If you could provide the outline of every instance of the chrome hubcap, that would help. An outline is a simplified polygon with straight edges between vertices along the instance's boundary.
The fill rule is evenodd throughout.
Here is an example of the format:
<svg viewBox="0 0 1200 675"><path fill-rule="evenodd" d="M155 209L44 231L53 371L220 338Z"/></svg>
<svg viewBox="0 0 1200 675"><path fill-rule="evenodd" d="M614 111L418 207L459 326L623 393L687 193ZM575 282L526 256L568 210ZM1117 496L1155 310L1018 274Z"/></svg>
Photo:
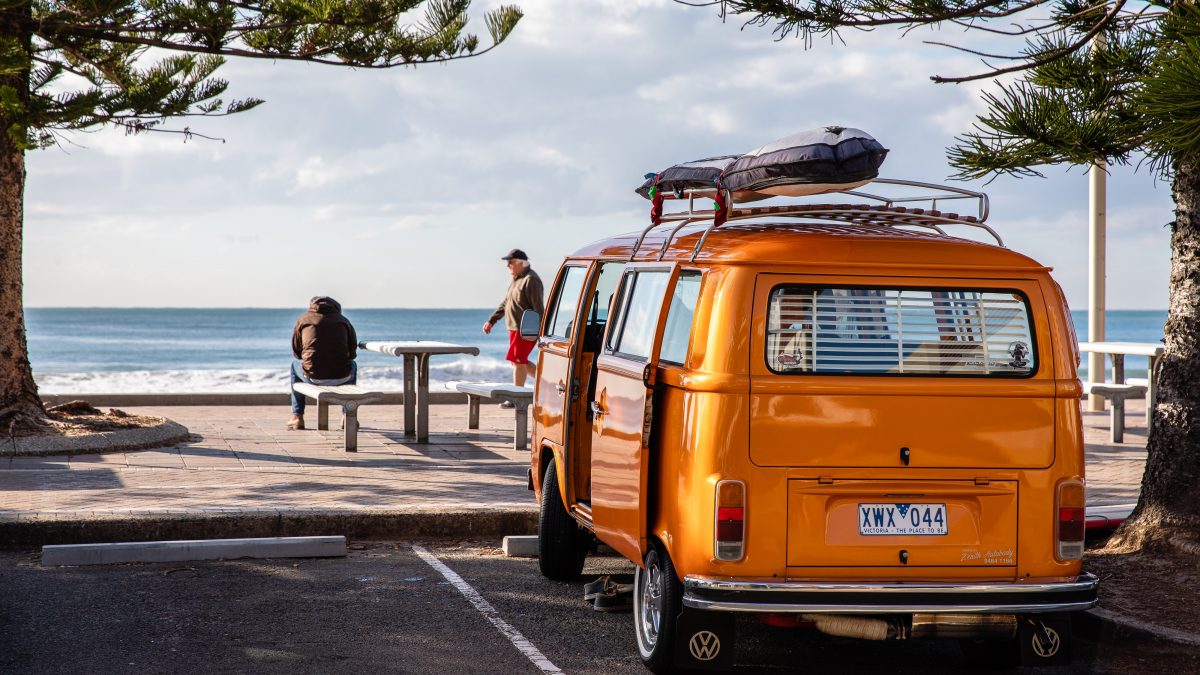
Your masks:
<svg viewBox="0 0 1200 675"><path fill-rule="evenodd" d="M658 563L657 555L652 551L647 557L645 568L639 576L638 593L640 601L638 618L646 649L653 649L658 640L663 612L662 603L662 571Z"/></svg>

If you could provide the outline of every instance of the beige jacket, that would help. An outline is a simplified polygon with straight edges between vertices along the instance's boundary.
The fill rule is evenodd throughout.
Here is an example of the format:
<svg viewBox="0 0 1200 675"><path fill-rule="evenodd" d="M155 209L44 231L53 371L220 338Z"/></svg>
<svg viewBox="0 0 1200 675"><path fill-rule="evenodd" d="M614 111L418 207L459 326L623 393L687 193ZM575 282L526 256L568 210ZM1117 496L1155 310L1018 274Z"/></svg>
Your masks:
<svg viewBox="0 0 1200 675"><path fill-rule="evenodd" d="M518 331L521 317L525 310L533 310L540 313L544 311L544 303L543 286L539 276L530 267L526 267L524 271L511 282L504 299L489 318L488 323L493 325L503 316L508 331Z"/></svg>

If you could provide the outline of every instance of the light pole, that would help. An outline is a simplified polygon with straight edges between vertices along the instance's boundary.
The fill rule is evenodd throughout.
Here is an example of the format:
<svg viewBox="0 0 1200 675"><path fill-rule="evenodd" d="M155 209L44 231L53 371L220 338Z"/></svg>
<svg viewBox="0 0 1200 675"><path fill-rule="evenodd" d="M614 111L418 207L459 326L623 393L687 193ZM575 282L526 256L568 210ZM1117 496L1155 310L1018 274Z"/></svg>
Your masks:
<svg viewBox="0 0 1200 675"><path fill-rule="evenodd" d="M1089 170L1089 279L1088 342L1101 342L1105 340L1106 272L1106 166L1103 158L1093 162ZM1093 352L1088 355L1088 380L1094 382L1104 382L1106 369L1106 354ZM1088 411L1104 411L1104 399L1091 393L1088 398ZM1101 31L1093 40L1091 47L1093 53L1105 48L1105 36Z"/></svg>
<svg viewBox="0 0 1200 675"><path fill-rule="evenodd" d="M1094 162L1089 171L1089 279L1088 342L1102 342L1105 338L1106 235L1106 166L1101 162ZM1094 382L1104 381L1106 366L1104 354L1093 352L1088 355L1088 380ZM1088 395L1088 407L1090 411L1104 411L1104 399L1096 395Z"/></svg>

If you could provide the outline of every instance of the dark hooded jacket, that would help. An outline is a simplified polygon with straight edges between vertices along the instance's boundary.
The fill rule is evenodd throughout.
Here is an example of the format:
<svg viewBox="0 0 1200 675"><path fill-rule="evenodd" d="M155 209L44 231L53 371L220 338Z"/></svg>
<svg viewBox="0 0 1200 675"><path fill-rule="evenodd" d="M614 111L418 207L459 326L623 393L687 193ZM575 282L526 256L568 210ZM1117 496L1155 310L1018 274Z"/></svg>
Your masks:
<svg viewBox="0 0 1200 675"><path fill-rule="evenodd" d="M311 299L308 312L298 318L293 329L292 346L294 357L302 361L304 374L313 379L339 379L350 375L352 363L356 357L357 339L356 332L349 320L342 315L340 303L330 297L318 296Z"/></svg>

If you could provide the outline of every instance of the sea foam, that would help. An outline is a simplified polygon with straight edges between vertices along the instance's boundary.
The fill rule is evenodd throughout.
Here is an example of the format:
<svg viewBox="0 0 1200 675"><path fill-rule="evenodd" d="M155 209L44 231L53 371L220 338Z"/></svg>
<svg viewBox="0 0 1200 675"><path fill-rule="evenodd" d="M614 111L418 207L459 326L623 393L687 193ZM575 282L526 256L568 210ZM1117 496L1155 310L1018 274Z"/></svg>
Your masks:
<svg viewBox="0 0 1200 675"><path fill-rule="evenodd" d="M153 393L265 393L286 391L288 387L288 371L282 369L236 369L129 371L34 374L41 394ZM512 376L512 366L503 360L483 357L444 360L432 359L430 363L430 390L438 391L447 381L458 380L509 382ZM387 391L401 391L403 387L403 366L360 366L358 381L360 385Z"/></svg>

